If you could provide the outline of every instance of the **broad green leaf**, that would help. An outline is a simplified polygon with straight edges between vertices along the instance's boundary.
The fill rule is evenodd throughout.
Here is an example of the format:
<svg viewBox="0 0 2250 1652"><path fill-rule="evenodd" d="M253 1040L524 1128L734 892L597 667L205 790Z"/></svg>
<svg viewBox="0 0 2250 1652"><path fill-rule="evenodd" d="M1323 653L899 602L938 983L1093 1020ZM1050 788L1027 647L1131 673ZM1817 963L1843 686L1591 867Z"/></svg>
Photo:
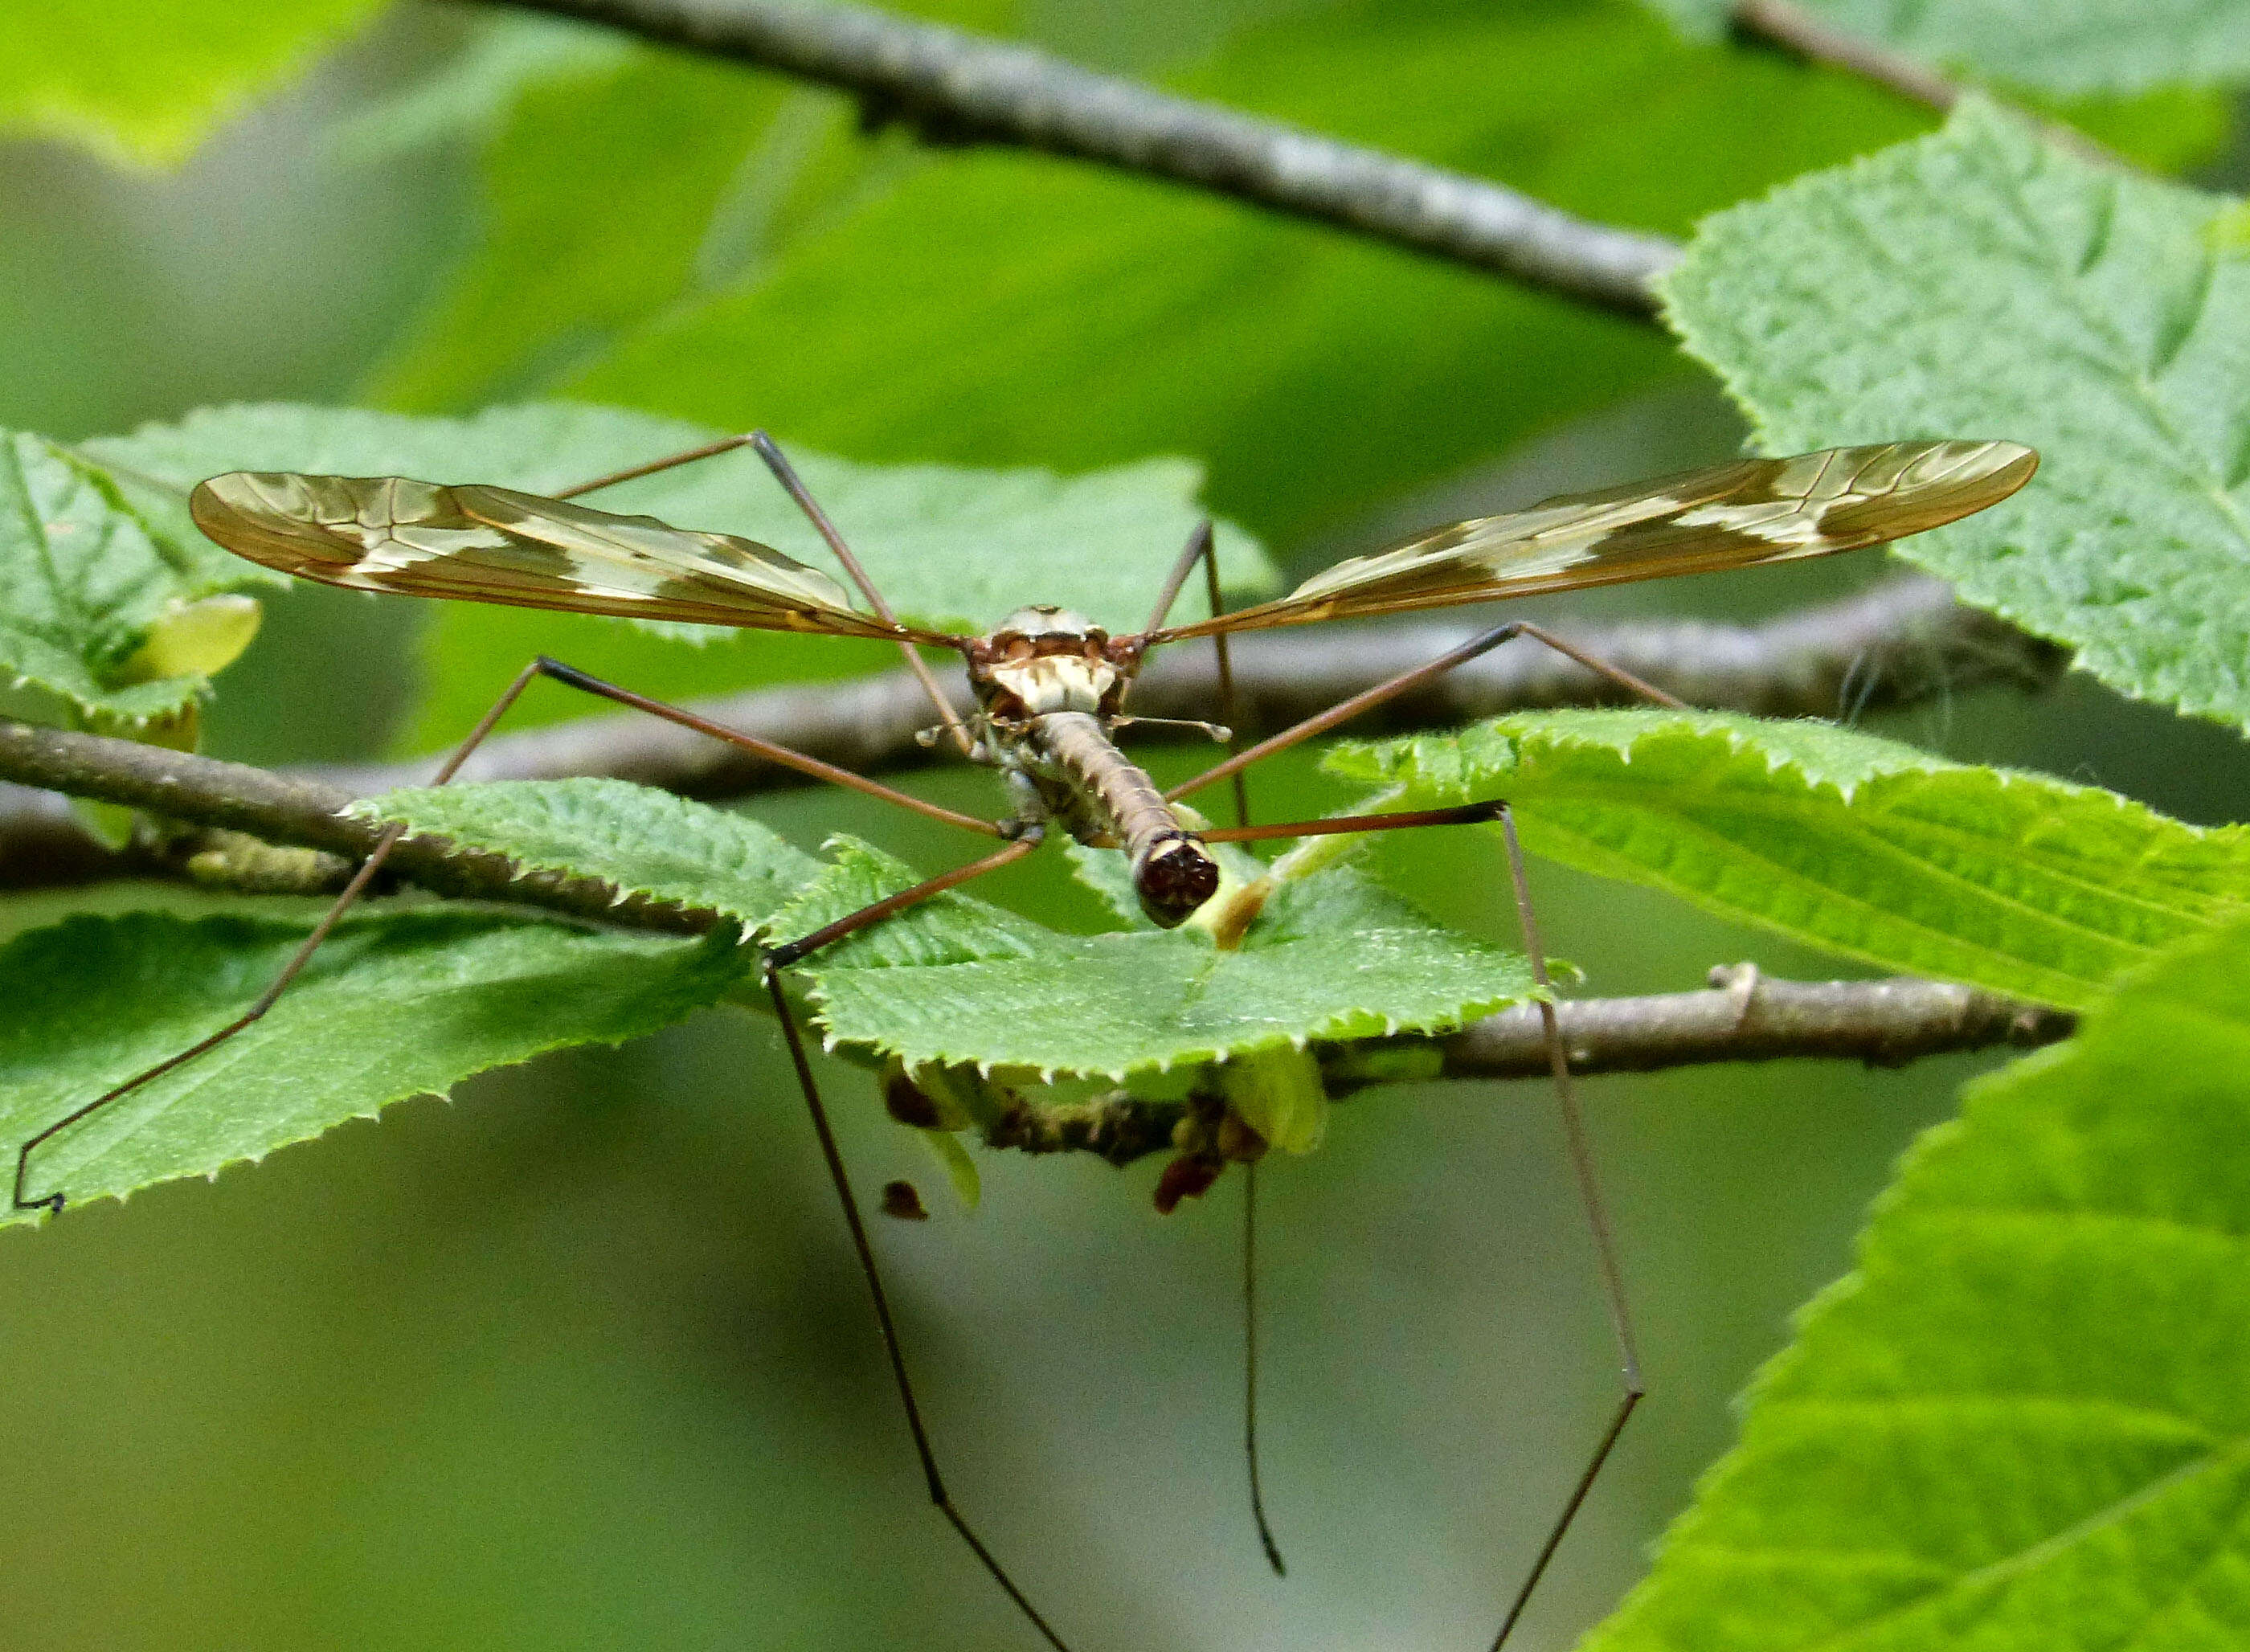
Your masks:
<svg viewBox="0 0 2250 1652"><path fill-rule="evenodd" d="M196 698L204 679L199 673L151 677L150 660L141 655L155 627L171 615L184 617L190 603L231 586L273 585L275 578L199 540L200 550L159 532L125 501L104 473L66 450L32 435L0 436L0 686L31 686L57 698L79 716L133 720L173 713Z"/></svg>
<svg viewBox="0 0 2250 1652"><path fill-rule="evenodd" d="M520 12L497 10L459 20L466 25L466 38L432 65L427 74L362 104L328 128L323 141L328 155L347 163L381 163L427 147L491 137L521 97L556 82L580 83L619 63L636 50L627 38L614 31L572 20Z"/></svg>
<svg viewBox="0 0 2250 1652"><path fill-rule="evenodd" d="M211 127L264 88L295 72L378 9L378 0L264 0L247 5L231 0L165 0L165 3L119 5L115 0L41 0L41 3L10 7L4 52L0 52L0 127L86 141L116 158L148 164L176 162Z"/></svg>
<svg viewBox="0 0 2250 1652"><path fill-rule="evenodd" d="M2237 724L2250 724L2250 476L2241 462L2250 416L2250 238L2238 203L2089 165L2046 147L2017 120L1970 103L1939 134L1796 184L1709 221L1666 290L1672 320L1689 349L1719 370L1775 451L1921 434L2009 437L2041 451L2042 471L2015 499L1957 525L1901 542L1901 555L1955 582L1967 599L2078 649L2080 664L2120 691Z"/></svg>
<svg viewBox="0 0 2250 1652"><path fill-rule="evenodd" d="M268 1015L215 1051L115 1103L41 1146L32 1160L31 1193L63 1192L75 1203L256 1158L410 1096L444 1090L467 1075L565 1045L619 1042L658 1029L721 997L749 962L729 935L705 942L611 932L487 912L425 909L362 914L347 920ZM79 917L21 935L0 949L0 1139L15 1145L122 1079L210 1035L246 1008L303 940L309 925L227 917L190 920L152 912L114 918Z"/></svg>
<svg viewBox="0 0 2250 1652"><path fill-rule="evenodd" d="M764 420L860 457L1088 466L1183 449L1210 463L1218 499L1269 533L1289 533L1464 463L1674 369L1646 332L1477 274L1171 187L1040 158L972 152L912 169L894 190L830 228L803 233L731 285L655 312L606 359L563 382L573 391L728 424ZM1604 219L1670 229L1799 171L1911 134L1926 118L1843 76L1809 74L1776 58L1686 45L1624 0L1576 0L1539 7L1348 4L1246 38L1177 84L1185 92L1482 174ZM602 203L589 201L579 216L587 235L613 232ZM451 391L459 404L491 392L488 385ZM1477 66L1508 65L1500 82Z"/></svg>
<svg viewBox="0 0 2250 1652"><path fill-rule="evenodd" d="M633 51L582 65L533 87L518 99L485 160L488 209L484 246L421 327L413 356L367 387L375 398L399 409L435 410L520 393L605 348L618 330L695 289L701 266L720 253L711 244L722 197L739 197L750 215L763 172L795 157L753 152L790 95L780 82L751 79L724 61ZM744 222L740 233L753 237L761 226Z"/></svg>
<svg viewBox="0 0 2250 1652"><path fill-rule="evenodd" d="M1953 764L1895 742L1816 722L1771 722L1727 714L1639 711L1569 712L1504 718L1454 734L1336 749L1328 761L1335 772L1402 788L1408 807L1503 795L1514 804L1528 848L1597 873L1669 891L1725 917L1754 922L1888 968L1961 981L2039 1002L2083 1007L2120 973L2250 908L2250 828L2194 829L2110 792L2026 773Z"/></svg>
<svg viewBox="0 0 2250 1652"><path fill-rule="evenodd" d="M355 803L349 812L366 820L407 823L416 834L448 837L470 846L502 848L522 869L599 878L656 903L713 911L755 929L780 910L823 872L824 863L790 845L749 815L712 809L659 790L603 777L549 782L507 782L399 790Z"/></svg>
<svg viewBox="0 0 2250 1652"><path fill-rule="evenodd" d="M795 940L918 881L908 867L849 837L833 838L826 862L794 847L753 818L618 780L583 778L556 781L506 782L397 791L355 804L352 812L365 818L407 823L415 831L505 854L526 870L597 878L658 903L719 912L768 940ZM1037 926L966 897L949 896L924 904L824 955L863 965L941 962L1023 953Z"/></svg>
<svg viewBox="0 0 2250 1652"><path fill-rule="evenodd" d="M1221 952L1195 929L1080 937L1059 934L955 892L818 953L797 967L832 1041L899 1057L909 1065L966 1063L1105 1076L1283 1044L1454 1025L1529 994L1529 969L1521 956L1453 933L1348 870L1281 885L1236 953ZM777 938L805 935L917 880L912 870L866 845L839 837L825 868L744 818L614 781L571 780L390 794L362 809L515 857L528 867L599 877L654 898L730 912Z"/></svg>
<svg viewBox="0 0 2250 1652"><path fill-rule="evenodd" d="M799 450L790 443L791 458L900 614L935 627L980 630L1025 602L1065 602L1118 630L1142 624L1171 563L1203 513L1195 501L1200 472L1186 460L1156 459L1074 478L1039 471L972 472L936 465L868 466ZM712 440L723 431L623 410L554 402L490 409L467 419L421 419L360 410L270 404L200 410L176 424L81 444L87 457L162 482L150 504L169 498L173 532L191 536L181 500L197 478L230 469L286 469L341 474L404 474L441 481L483 481L542 493ZM833 566L819 538L754 457L740 451L606 490L593 503L619 512L642 512L687 526L747 534L806 561ZM1276 575L1247 537L1222 524L1219 551L1227 584L1243 591L1271 588ZM1192 592L1181 597L1180 616L1203 613Z"/></svg>
<svg viewBox="0 0 2250 1652"><path fill-rule="evenodd" d="M1108 1077L1304 1043L1454 1027L1533 994L1525 959L1448 931L1348 869L1279 886L1238 950L1222 951L1196 928L1079 937L1048 935L1030 956L870 968L811 960L811 997L832 1041L870 1047L917 1066L930 1063Z"/></svg>
<svg viewBox="0 0 2250 1652"><path fill-rule="evenodd" d="M1796 0L1823 23L1936 66L1956 69L1984 79L2033 87L2062 97L2134 93L2157 87L2239 86L2250 79L2250 12L2227 0ZM1652 0L1652 4L1701 34L1715 34L1727 24L1732 0Z"/></svg>
<svg viewBox="0 0 2250 1652"><path fill-rule="evenodd" d="M1587 1643L1590 1652L1812 1652L1812 1649L2040 1648L2045 1652L2198 1652L2250 1640L2250 928L2238 926L2166 957L2089 1015L2079 1036L1970 1087L1963 1119L1928 1133L1877 1208L1860 1245L1857 1270L1805 1310L1794 1343L1750 1390L1740 1445L1712 1473L1661 1547L1653 1575Z"/></svg>

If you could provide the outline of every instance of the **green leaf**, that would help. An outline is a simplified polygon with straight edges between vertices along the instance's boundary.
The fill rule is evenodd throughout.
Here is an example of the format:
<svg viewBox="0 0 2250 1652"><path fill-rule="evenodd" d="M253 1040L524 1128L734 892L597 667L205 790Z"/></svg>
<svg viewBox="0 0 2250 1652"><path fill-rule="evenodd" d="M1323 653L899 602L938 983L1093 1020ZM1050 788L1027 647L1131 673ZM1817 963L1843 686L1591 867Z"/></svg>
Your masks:
<svg viewBox="0 0 2250 1652"><path fill-rule="evenodd" d="M764 420L856 456L1090 466L1183 448L1209 461L1225 508L1287 533L1463 464L1675 369L1646 331L1427 259L1165 186L1050 160L975 152L905 169L895 189L831 224L805 217L732 282L651 307L611 355L561 382L572 390L727 424ZM1483 174L1605 219L1669 229L1801 170L1916 131L1926 118L1869 87L1763 56L1685 46L1622 0L1473 9L1431 3L1340 6L1250 36L1178 84L1183 91ZM451 332L413 352L400 373L460 406L524 382L452 377ZM569 219L585 237L615 236L611 210L586 198ZM518 252L498 253L479 287L498 293ZM1503 97L1475 65L1508 65ZM583 338L556 338L553 360L569 360Z"/></svg>
<svg viewBox="0 0 2250 1652"><path fill-rule="evenodd" d="M253 1159L411 1095L443 1091L465 1076L565 1045L621 1042L669 1025L725 994L749 960L728 935L704 943L642 934L601 933L515 916L431 909L356 915L342 925L269 1014L211 1054L125 1097L38 1148L31 1164L31 1194L61 1190L75 1203ZM219 1029L273 979L308 932L308 924L136 913L117 918L79 917L22 935L0 950L0 1139L18 1143L121 1080Z"/></svg>
<svg viewBox="0 0 2250 1652"><path fill-rule="evenodd" d="M612 779L583 778L550 782L507 782L399 790L355 802L349 812L362 819L409 823L415 834L449 837L469 846L500 849L524 869L598 878L659 904L713 911L756 929L824 872L824 863L790 845L748 815L716 809L659 790Z"/></svg>
<svg viewBox="0 0 2250 1652"><path fill-rule="evenodd" d="M1280 885L1237 952L1221 952L1193 928L1081 937L1058 934L957 892L942 896L815 954L792 972L807 979L830 1040L901 1057L908 1065L970 1063L1078 1074L1116 1075L1290 1043L1451 1026L1529 995L1528 967L1521 956L1454 934L1348 870ZM528 867L604 878L637 893L733 913L775 937L800 937L917 881L910 868L858 842L833 839L834 860L824 868L744 818L618 782L571 780L390 794L361 810L511 856ZM784 901L784 885L812 871Z"/></svg>
<svg viewBox="0 0 2250 1652"><path fill-rule="evenodd" d="M406 823L413 831L507 855L524 870L596 878L658 903L715 912L769 940L795 940L919 880L905 865L848 836L831 839L832 859L825 862L793 847L754 818L615 779L582 779L402 789L355 804L351 812L363 818ZM947 896L921 905L825 954L861 965L939 962L1025 953L1037 926L964 896Z"/></svg>
<svg viewBox="0 0 2250 1652"><path fill-rule="evenodd" d="M1165 574L1198 520L1198 470L1184 459L1155 459L1088 475L1062 478L1044 471L971 472L936 465L874 467L795 450L790 457L901 615L938 628L982 630L1016 605L1062 600L1119 630L1143 623ZM425 419L357 410L273 403L201 410L178 423L83 444L83 453L164 485L145 492L173 533L193 535L182 500L194 480L228 469L271 469L493 483L543 493L709 441L723 432L613 408L552 402L490 409L468 419ZM744 533L810 561L830 564L823 542L755 458L742 451L604 490L601 508L653 514L683 526ZM1226 584L1245 593L1276 584L1274 570L1247 537L1222 524L1218 547ZM1178 616L1203 614L1194 592L1182 595Z"/></svg>
<svg viewBox="0 0 2250 1652"><path fill-rule="evenodd" d="M28 685L55 696L79 715L143 720L176 711L197 697L204 678L193 673L150 679L136 655L157 623L196 600L230 587L274 584L274 576L203 543L200 552L153 531L151 523L128 505L104 474L68 451L35 436L0 434L0 684Z"/></svg>
<svg viewBox="0 0 2250 1652"><path fill-rule="evenodd" d="M2226 0L1798 0L1806 10L1840 30L1933 65L1963 69L1983 79L2037 88L2061 96L2132 93L2165 86L2237 86L2250 79L2250 12ZM1723 0L1660 0L1664 8L1698 25L1724 17Z"/></svg>
<svg viewBox="0 0 2250 1652"><path fill-rule="evenodd" d="M830 1038L897 1056L911 1068L932 1063L1114 1077L1307 1042L1449 1028L1532 995L1528 964L1521 956L1453 933L1348 869L1280 885L1237 951L1222 951L1196 928L1076 937L1044 934L1031 955L888 967L852 967L848 954L828 965L818 954L804 967Z"/></svg>
<svg viewBox="0 0 2250 1652"><path fill-rule="evenodd" d="M1586 1644L1590 1652L2038 1647L2057 1652L2169 1652L2237 1645L2250 1638L2250 1539L2241 1515L2250 1494L2250 927L2238 926L2164 959L2088 1017L2078 1038L1970 1086L1964 1119L1925 1135L1860 1239L1858 1270L1804 1312L1795 1342L1751 1387L1739 1447L1714 1470L1663 1545L1653 1575Z"/></svg>
<svg viewBox="0 0 2250 1652"><path fill-rule="evenodd" d="M2083 163L2045 146L2020 121L1972 102L1940 134L1798 183L1708 222L1666 289L1671 318L1689 349L1719 370L1774 451L1922 435L2010 437L2041 451L2041 473L2012 500L1954 526L1901 542L1901 554L1956 582L1967 599L2078 649L2080 664L2120 691L2237 724L2250 724L2250 472L2243 463L2250 415L2250 241L2239 203Z"/></svg>
<svg viewBox="0 0 2250 1652"><path fill-rule="evenodd" d="M1956 980L2043 1002L2083 1007L2121 972L2250 907L2250 828L2194 829L2113 793L2026 773L1953 764L1888 740L1816 722L1770 722L1731 715L1649 711L1568 712L1503 718L1457 733L1336 749L1327 761L1333 772L1401 788L1408 808L1503 795L1515 806L1526 846L1567 864L1672 892L1728 918L1752 921L1888 968Z"/></svg>
<svg viewBox="0 0 2250 1652"><path fill-rule="evenodd" d="M729 63L676 54L621 51L549 79L517 99L485 162L488 217L483 248L421 327L413 353L369 385L373 398L407 410L436 410L520 393L605 348L618 330L694 290L715 249L712 234L723 196L755 202L764 171L784 159L753 152L790 94L779 82L749 79ZM600 203L607 221L597 228L585 222L586 209ZM613 216L622 202L632 203L629 219Z"/></svg>
<svg viewBox="0 0 2250 1652"><path fill-rule="evenodd" d="M45 0L41 4L10 8L6 51L0 53L0 127L86 141L117 159L145 164L178 162L217 123L267 86L295 71L378 9L378 0L263 0L250 5L230 0L167 0L162 4L118 5L114 0Z"/></svg>

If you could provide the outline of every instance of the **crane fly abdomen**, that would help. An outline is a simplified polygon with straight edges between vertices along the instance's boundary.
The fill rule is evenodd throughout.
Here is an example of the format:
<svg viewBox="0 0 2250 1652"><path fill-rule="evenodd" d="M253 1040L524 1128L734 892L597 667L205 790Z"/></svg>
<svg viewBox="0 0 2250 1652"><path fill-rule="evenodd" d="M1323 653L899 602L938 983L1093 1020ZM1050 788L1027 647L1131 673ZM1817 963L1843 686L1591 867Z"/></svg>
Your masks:
<svg viewBox="0 0 2250 1652"><path fill-rule="evenodd" d="M1215 893L1220 880L1219 866L1197 837L1181 824L1153 781L1115 746L1096 715L1079 712L1058 712L1033 719L1024 738L1035 758L1043 757L1089 808L1095 826L1115 836L1124 848L1142 910L1152 921L1167 929L1177 926Z"/></svg>

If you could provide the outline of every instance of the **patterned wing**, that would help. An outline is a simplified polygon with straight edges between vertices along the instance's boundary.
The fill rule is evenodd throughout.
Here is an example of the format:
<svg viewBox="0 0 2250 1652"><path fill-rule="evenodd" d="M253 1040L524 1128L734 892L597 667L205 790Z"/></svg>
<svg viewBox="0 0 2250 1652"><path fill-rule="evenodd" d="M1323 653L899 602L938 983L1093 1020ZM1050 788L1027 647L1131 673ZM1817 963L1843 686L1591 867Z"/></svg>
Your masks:
<svg viewBox="0 0 2250 1652"><path fill-rule="evenodd" d="M2003 441L1943 441L1835 449L1784 458L1753 459L1595 492L1560 497L1518 513L1460 522L1384 553L1340 562L1280 599L1203 622L1151 633L1149 642L1463 603L1832 554L1896 539L1957 520L2004 499L2030 478L2039 461L2032 449Z"/></svg>
<svg viewBox="0 0 2250 1652"><path fill-rule="evenodd" d="M359 478L278 472L233 472L199 483L190 498L192 517L209 538L238 554L286 573L349 588L669 621L942 643L946 637L888 624L854 609L839 581L763 544L723 533L676 529L652 517L615 514L496 486L436 485L398 478Z"/></svg>

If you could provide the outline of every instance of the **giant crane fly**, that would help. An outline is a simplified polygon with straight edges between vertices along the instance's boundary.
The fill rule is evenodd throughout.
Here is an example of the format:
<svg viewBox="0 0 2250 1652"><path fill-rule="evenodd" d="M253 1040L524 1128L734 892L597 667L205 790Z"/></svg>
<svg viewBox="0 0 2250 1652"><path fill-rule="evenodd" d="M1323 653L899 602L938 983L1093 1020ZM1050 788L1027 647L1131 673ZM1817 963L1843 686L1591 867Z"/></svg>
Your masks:
<svg viewBox="0 0 2250 1652"><path fill-rule="evenodd" d="M901 623L776 445L756 431L639 465L547 498L496 486L272 472L229 472L197 485L190 505L198 527L220 546L269 568L345 588L635 617L896 641L942 719L936 734L1000 775L1010 811L997 821L962 814L542 657L525 666L436 775L445 784L533 680L542 676L696 729L769 761L1004 841L1004 847L800 937L763 948L763 980L845 1218L931 1498L1032 1625L1059 1652L1068 1649L951 1502L920 1415L884 1288L780 974L832 942L1028 854L1053 830L1125 850L1142 907L1160 926L1183 923L1220 886L1208 843L1482 822L1500 826L1534 981L1549 986L1513 820L1503 800L1447 809L1251 826L1239 788L1242 770L1520 636L1540 641L1648 699L1680 702L1529 623L1511 620L1163 790L1114 744L1134 679L1151 649L1194 637L1216 640L1223 697L1231 698L1225 638L1239 631L1446 606L1829 554L1910 535L1986 508L2023 486L2038 464L2031 449L2001 440L1903 442L1736 462L1457 523L1376 554L1341 561L1277 600L1222 613L1209 523L1190 537L1143 630L1114 637L1067 608L1025 606L980 636L938 632ZM747 445L755 448L824 539L868 606L859 609L838 579L759 542L567 502L574 496ZM1632 1325L1550 1002L1541 1000L1548 1053L1622 1368L1623 1397L1504 1617L1494 1647L1506 1640L1643 1392ZM33 1150L96 1110L217 1046L264 1015L375 876L406 828L393 824L267 990L235 1022L47 1126L18 1150L14 1208L61 1209L64 1194L26 1192ZM963 657L978 710L959 718L917 648L953 649ZM1226 779L1236 783L1237 824L1212 829L1174 809L1179 798ZM1212 600L1209 619L1169 626L1170 609L1199 561ZM1259 1499L1252 1412L1253 1505L1270 1561L1280 1567Z"/></svg>

